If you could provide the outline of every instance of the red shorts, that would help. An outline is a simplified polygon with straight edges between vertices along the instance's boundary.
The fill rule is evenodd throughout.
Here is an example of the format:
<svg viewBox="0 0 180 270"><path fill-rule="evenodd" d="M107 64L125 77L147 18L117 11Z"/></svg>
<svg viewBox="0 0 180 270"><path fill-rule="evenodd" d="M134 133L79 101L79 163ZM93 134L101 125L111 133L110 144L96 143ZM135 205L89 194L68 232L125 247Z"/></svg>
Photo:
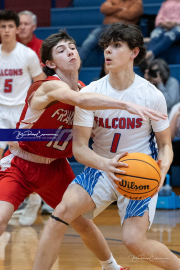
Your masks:
<svg viewBox="0 0 180 270"><path fill-rule="evenodd" d="M49 164L41 164L28 161L22 159L12 154L8 151L8 155L6 154L4 158L0 160L0 201L6 201L14 205L16 211L18 206L22 203L27 196L33 192L38 193L47 204L54 208L59 204L65 191L69 185L75 177L70 165L66 159L58 159L53 161Z"/></svg>

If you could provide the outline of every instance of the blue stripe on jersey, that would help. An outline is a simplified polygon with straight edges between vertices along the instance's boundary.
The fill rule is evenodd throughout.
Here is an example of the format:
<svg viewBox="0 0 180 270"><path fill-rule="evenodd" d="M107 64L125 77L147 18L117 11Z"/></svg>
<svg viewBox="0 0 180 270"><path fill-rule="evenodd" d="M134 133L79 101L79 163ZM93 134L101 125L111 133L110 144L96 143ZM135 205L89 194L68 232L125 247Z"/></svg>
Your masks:
<svg viewBox="0 0 180 270"><path fill-rule="evenodd" d="M144 214L144 213L148 208L149 203L151 199L151 197L149 197L143 200L130 200L126 209L126 213L124 219L124 220L130 217L137 216L141 216L141 218Z"/></svg>
<svg viewBox="0 0 180 270"><path fill-rule="evenodd" d="M152 132L150 134L149 145L151 152L151 157L156 160L157 159L158 151L156 145L155 138L155 134L152 129Z"/></svg>
<svg viewBox="0 0 180 270"><path fill-rule="evenodd" d="M93 194L94 188L99 178L102 174L99 170L88 167L79 175L72 181L72 183L76 183L80 185L87 191L90 196Z"/></svg>

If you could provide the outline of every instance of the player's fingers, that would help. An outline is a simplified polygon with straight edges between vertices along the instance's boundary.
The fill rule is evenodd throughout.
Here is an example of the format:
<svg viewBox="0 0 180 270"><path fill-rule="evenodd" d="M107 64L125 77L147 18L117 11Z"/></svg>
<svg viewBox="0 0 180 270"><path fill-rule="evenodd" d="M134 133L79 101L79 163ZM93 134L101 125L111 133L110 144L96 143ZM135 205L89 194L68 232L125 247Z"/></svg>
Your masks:
<svg viewBox="0 0 180 270"><path fill-rule="evenodd" d="M151 196L151 198L155 196L155 195L159 193L160 190L163 185L164 180L163 182L162 179L158 188L155 193Z"/></svg>
<svg viewBox="0 0 180 270"><path fill-rule="evenodd" d="M138 114L142 119L143 121L147 121L145 115L145 113L139 110L138 109Z"/></svg>
<svg viewBox="0 0 180 270"><path fill-rule="evenodd" d="M156 191L151 197L152 198L157 194L158 194L161 188L160 186Z"/></svg>
<svg viewBox="0 0 180 270"><path fill-rule="evenodd" d="M126 171L118 169L119 168L114 168L113 173L120 174L126 174Z"/></svg>
<svg viewBox="0 0 180 270"><path fill-rule="evenodd" d="M159 118L166 119L168 115L163 113L152 110L149 109L148 112L154 116Z"/></svg>
<svg viewBox="0 0 180 270"><path fill-rule="evenodd" d="M116 181L120 181L122 180L118 178L113 174L108 174L108 176L111 182L116 189L118 186L115 182L116 179Z"/></svg>
<svg viewBox="0 0 180 270"><path fill-rule="evenodd" d="M158 121L159 119L159 118L155 116L151 113L147 111L144 113L148 118L149 118L153 120Z"/></svg>
<svg viewBox="0 0 180 270"><path fill-rule="evenodd" d="M114 182L115 180L119 182L123 181L121 180L123 179L119 178L114 174L113 173L112 178Z"/></svg>
<svg viewBox="0 0 180 270"><path fill-rule="evenodd" d="M160 168L162 160L160 158L157 162L157 163Z"/></svg>
<svg viewBox="0 0 180 270"><path fill-rule="evenodd" d="M129 152L125 152L121 154L115 156L115 160L118 161L123 157L127 155L128 153Z"/></svg>
<svg viewBox="0 0 180 270"><path fill-rule="evenodd" d="M119 167L125 167L126 169L129 165L125 163L121 162L115 162L112 164L114 168L116 168L123 169L121 168Z"/></svg>

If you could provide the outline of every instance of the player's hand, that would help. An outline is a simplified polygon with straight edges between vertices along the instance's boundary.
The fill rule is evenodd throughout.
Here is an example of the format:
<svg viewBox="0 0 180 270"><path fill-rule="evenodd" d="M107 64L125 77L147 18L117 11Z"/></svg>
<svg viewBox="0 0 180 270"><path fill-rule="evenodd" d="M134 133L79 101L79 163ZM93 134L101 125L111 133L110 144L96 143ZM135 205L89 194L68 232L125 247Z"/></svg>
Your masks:
<svg viewBox="0 0 180 270"><path fill-rule="evenodd" d="M127 152L124 153L119 155L118 155L111 159L106 159L105 164L103 164L104 166L103 170L107 173L108 177L111 181L113 185L113 186L117 187L117 186L114 181L114 180L121 181L123 181L120 178L116 177L115 173L124 174L126 173L123 168L123 170L116 168L118 167L128 167L128 164L122 162L118 162L118 160L124 156L125 156L129 153Z"/></svg>
<svg viewBox="0 0 180 270"><path fill-rule="evenodd" d="M164 172L162 164L162 160L158 160L157 163L161 171L161 179L157 190L156 191L151 197L154 197L160 190L164 183L165 177L166 177L166 173Z"/></svg>
<svg viewBox="0 0 180 270"><path fill-rule="evenodd" d="M156 121L160 120L158 119L160 118L165 120L167 117L167 115L151 109L147 107L141 106L137 104L131 102L127 102L126 106L126 110L130 113L139 115L144 121L146 121L146 117L144 116L146 116L151 119Z"/></svg>

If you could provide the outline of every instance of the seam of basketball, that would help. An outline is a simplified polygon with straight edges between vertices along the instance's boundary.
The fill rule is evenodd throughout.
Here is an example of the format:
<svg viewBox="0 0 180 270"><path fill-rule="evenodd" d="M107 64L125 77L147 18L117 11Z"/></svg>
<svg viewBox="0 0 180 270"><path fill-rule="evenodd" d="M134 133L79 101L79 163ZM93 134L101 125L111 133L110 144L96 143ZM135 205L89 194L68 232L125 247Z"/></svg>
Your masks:
<svg viewBox="0 0 180 270"><path fill-rule="evenodd" d="M151 178L147 178L138 176L134 176L126 174L114 173L117 175L129 176L130 177L144 179L149 180L153 180L158 182L159 184L159 181L155 179ZM125 181L127 181L126 179ZM123 180L124 180L124 179L123 178Z"/></svg>
<svg viewBox="0 0 180 270"><path fill-rule="evenodd" d="M119 189L127 193L132 194L138 195L143 194L149 193L153 191L153 190L157 188L156 186L154 189L153 189L147 192L140 193L136 193L130 192L121 188L120 189L118 185L118 189Z"/></svg>
<svg viewBox="0 0 180 270"><path fill-rule="evenodd" d="M151 166L156 170L160 177L160 175L158 171L154 166L147 162L142 160L136 159L125 159L127 160L123 160L119 161L122 162L130 160L135 160L143 162Z"/></svg>

